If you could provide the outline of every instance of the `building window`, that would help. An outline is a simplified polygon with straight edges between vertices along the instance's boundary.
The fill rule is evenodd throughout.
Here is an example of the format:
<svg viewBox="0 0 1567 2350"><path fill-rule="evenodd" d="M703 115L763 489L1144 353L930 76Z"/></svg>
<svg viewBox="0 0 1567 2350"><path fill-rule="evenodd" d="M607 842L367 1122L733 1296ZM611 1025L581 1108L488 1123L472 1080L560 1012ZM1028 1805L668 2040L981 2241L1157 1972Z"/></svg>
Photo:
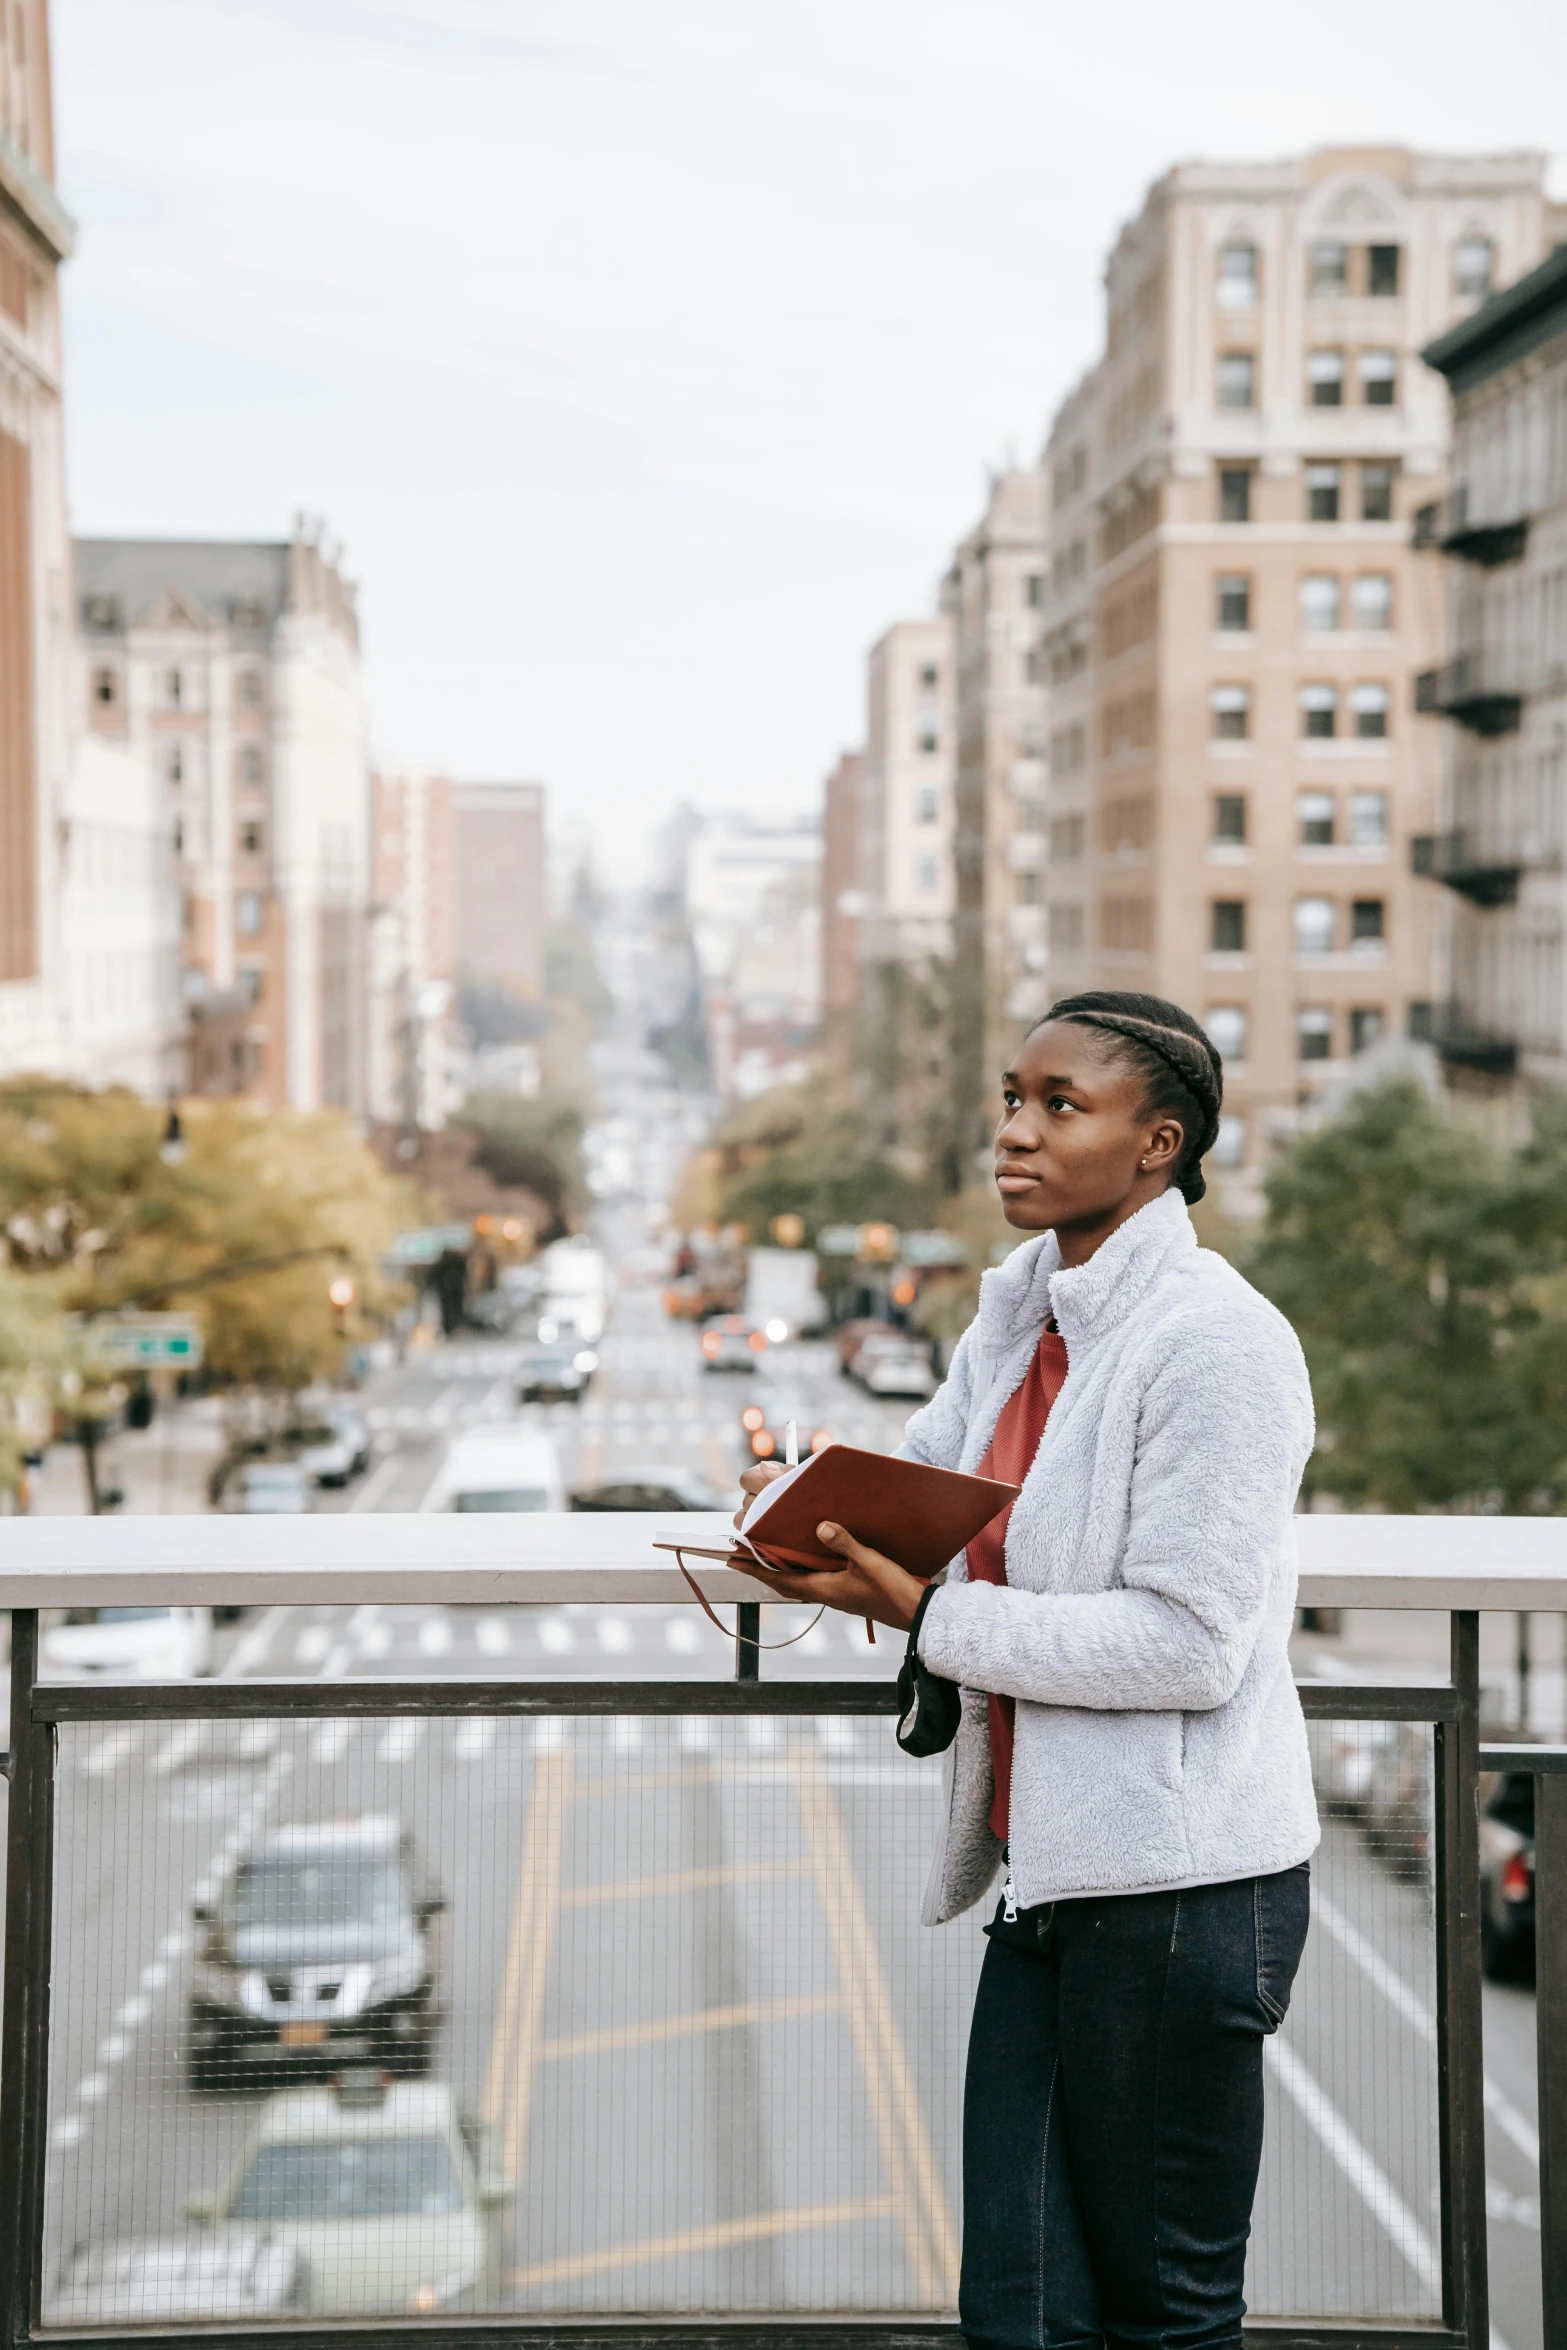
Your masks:
<svg viewBox="0 0 1567 2350"><path fill-rule="evenodd" d="M1044 675L1042 664L1042 656L1038 648L1031 647L1025 652L1024 665L1025 681L1032 684L1042 682Z"/></svg>
<svg viewBox="0 0 1567 2350"><path fill-rule="evenodd" d="M1244 1062L1247 1056L1248 1013L1244 1007L1235 1005L1211 1006L1205 1014L1203 1024L1209 1039L1225 1062Z"/></svg>
<svg viewBox="0 0 1567 2350"><path fill-rule="evenodd" d="M168 706L178 709L183 706L183 680L181 671L176 668L166 672L166 697Z"/></svg>
<svg viewBox="0 0 1567 2350"><path fill-rule="evenodd" d="M1393 585L1391 575L1382 573L1366 573L1356 577L1351 588L1351 603L1354 626L1359 630L1381 632L1391 629Z"/></svg>
<svg viewBox="0 0 1567 2350"><path fill-rule="evenodd" d="M262 899L259 892L245 891L239 894L236 911L237 927L242 936L258 936L262 928Z"/></svg>
<svg viewBox="0 0 1567 2350"><path fill-rule="evenodd" d="M934 725L928 722L920 727L917 739L918 750L926 755L935 754L939 748L939 735Z"/></svg>
<svg viewBox="0 0 1567 2350"><path fill-rule="evenodd" d="M257 670L244 670L239 677L239 698L242 706L248 709L260 708L262 700L262 678Z"/></svg>
<svg viewBox="0 0 1567 2350"><path fill-rule="evenodd" d="M1390 521L1393 517L1393 469L1391 465L1367 463L1360 467L1361 505L1361 519L1368 521Z"/></svg>
<svg viewBox="0 0 1567 2350"><path fill-rule="evenodd" d="M1349 703L1354 719L1354 732L1360 739L1383 739L1387 736L1390 693L1386 685L1359 684L1350 690Z"/></svg>
<svg viewBox="0 0 1567 2350"><path fill-rule="evenodd" d="M1294 952L1301 956L1321 956L1333 953L1336 933L1336 913L1333 899L1319 896L1297 898L1293 911Z"/></svg>
<svg viewBox="0 0 1567 2350"><path fill-rule="evenodd" d="M1387 840L1387 796L1380 792L1358 792L1351 794L1349 801L1349 837L1353 846L1370 849L1385 848Z"/></svg>
<svg viewBox="0 0 1567 2350"><path fill-rule="evenodd" d="M1024 586L1027 607L1038 609L1042 604L1044 599L1044 578L1042 573L1031 571L1025 575Z"/></svg>
<svg viewBox="0 0 1567 2350"><path fill-rule="evenodd" d="M1358 362L1363 404L1390 407L1396 404L1397 376L1397 355L1390 351L1365 351Z"/></svg>
<svg viewBox="0 0 1567 2350"><path fill-rule="evenodd" d="M262 779L262 758L259 746L249 745L240 753L239 770L241 782L247 785L258 785Z"/></svg>
<svg viewBox="0 0 1567 2350"><path fill-rule="evenodd" d="M916 800L916 819L922 824L932 824L939 820L939 796L936 786L920 786Z"/></svg>
<svg viewBox="0 0 1567 2350"><path fill-rule="evenodd" d="M1329 739L1335 735L1338 700L1337 688L1327 685L1309 685L1300 690L1298 701L1301 717L1301 734L1308 739Z"/></svg>
<svg viewBox="0 0 1567 2350"><path fill-rule="evenodd" d="M259 1003L262 995L264 974L261 967L253 965L241 966L238 974L239 984L249 1002L253 1005Z"/></svg>
<svg viewBox="0 0 1567 2350"><path fill-rule="evenodd" d="M1085 836L1085 819L1080 813L1052 820L1049 833L1049 852L1053 861L1075 861L1083 856Z"/></svg>
<svg viewBox="0 0 1567 2350"><path fill-rule="evenodd" d="M1049 945L1053 951L1080 951L1084 941L1084 911L1081 904L1052 904L1049 910L1048 923Z"/></svg>
<svg viewBox="0 0 1567 2350"><path fill-rule="evenodd" d="M116 702L117 688L116 672L112 669L100 668L93 672L93 698L100 705L112 706Z"/></svg>
<svg viewBox="0 0 1567 2350"><path fill-rule="evenodd" d="M918 857L916 871L916 888L922 894L934 893L938 885L938 864L935 854L925 853Z"/></svg>
<svg viewBox="0 0 1567 2350"><path fill-rule="evenodd" d="M1340 242L1316 242L1310 249L1310 290L1313 298L1326 299L1341 297L1348 291L1349 248Z"/></svg>
<svg viewBox="0 0 1567 2350"><path fill-rule="evenodd" d="M183 820L177 818L173 824L172 833L172 841L174 853L177 858L183 856L185 843L185 829Z"/></svg>
<svg viewBox="0 0 1567 2350"><path fill-rule="evenodd" d="M1385 939L1384 920L1384 902L1379 899L1356 899L1352 905L1351 932L1352 943L1357 949L1380 948Z"/></svg>
<svg viewBox="0 0 1567 2350"><path fill-rule="evenodd" d="M1221 355L1218 361L1217 376L1218 406L1224 409L1250 410L1255 406L1255 359L1251 353L1232 352Z"/></svg>
<svg viewBox="0 0 1567 2350"><path fill-rule="evenodd" d="M1220 251L1217 290L1218 305L1226 310L1254 307L1258 296L1258 256L1256 247L1249 242L1235 241L1226 244Z"/></svg>
<svg viewBox="0 0 1567 2350"><path fill-rule="evenodd" d="M1340 581L1335 574L1313 574L1302 577L1299 592L1301 623L1306 632L1329 632L1338 630L1340 622Z"/></svg>
<svg viewBox="0 0 1567 2350"><path fill-rule="evenodd" d="M1297 1058L1302 1062L1328 1061L1332 1056L1332 1012L1326 1008L1303 1007L1296 1012Z"/></svg>
<svg viewBox="0 0 1567 2350"><path fill-rule="evenodd" d="M1305 847L1330 847L1334 840L1336 805L1332 793L1315 791L1297 793L1297 824L1299 845Z"/></svg>
<svg viewBox="0 0 1567 2350"><path fill-rule="evenodd" d="M1217 626L1222 633L1247 633L1250 628L1251 581L1249 575L1239 574L1218 575L1216 584Z"/></svg>
<svg viewBox="0 0 1567 2350"><path fill-rule="evenodd" d="M1488 295L1493 283L1494 249L1488 237L1476 235L1460 239L1454 250L1454 284L1456 295L1465 300L1479 300Z"/></svg>
<svg viewBox="0 0 1567 2350"><path fill-rule="evenodd" d="M1352 1055L1362 1053L1378 1042L1384 1033L1385 1017L1381 1007L1357 1007L1350 1011L1350 1047Z"/></svg>
<svg viewBox="0 0 1567 2350"><path fill-rule="evenodd" d="M1245 1117L1237 1114L1226 1114L1221 1116L1215 1141L1209 1156L1212 1163L1220 1168L1233 1170L1244 1166L1246 1160L1247 1130Z"/></svg>
<svg viewBox="0 0 1567 2350"><path fill-rule="evenodd" d="M1221 467L1219 471L1219 519L1225 523L1249 523L1251 519L1251 469L1247 467Z"/></svg>
<svg viewBox="0 0 1567 2350"><path fill-rule="evenodd" d="M1235 741L1248 739L1251 696L1246 686L1230 685L1213 688L1210 694L1211 733L1214 739Z"/></svg>
<svg viewBox="0 0 1567 2350"><path fill-rule="evenodd" d="M252 819L244 822L240 825L239 843L242 854L253 856L261 854L263 843L263 829L260 821Z"/></svg>
<svg viewBox="0 0 1567 2350"><path fill-rule="evenodd" d="M182 746L177 743L172 745L167 755L166 774L169 784L177 786L183 781L185 772Z"/></svg>
<svg viewBox="0 0 1567 2350"><path fill-rule="evenodd" d="M1212 803L1212 839L1214 843L1229 846L1244 846L1247 838L1247 798L1240 794L1221 794L1214 797Z"/></svg>
<svg viewBox="0 0 1567 2350"><path fill-rule="evenodd" d="M1337 407L1343 403L1344 362L1342 352L1335 350L1321 350L1308 354L1306 371L1310 404L1319 407Z"/></svg>
<svg viewBox="0 0 1567 2350"><path fill-rule="evenodd" d="M1394 297L1399 293L1401 250L1397 245L1375 244L1368 247L1368 292L1370 296L1380 298Z"/></svg>
<svg viewBox="0 0 1567 2350"><path fill-rule="evenodd" d="M927 663L920 669L920 686L927 691L934 691L938 683L938 667L932 663Z"/></svg>
<svg viewBox="0 0 1567 2350"><path fill-rule="evenodd" d="M1318 463L1306 465L1307 519L1312 522L1338 522L1340 515L1341 467L1336 464Z"/></svg>
<svg viewBox="0 0 1567 2350"><path fill-rule="evenodd" d="M1040 903L1041 889L1040 877L1037 872L1027 871L1015 875L1017 905L1032 906ZM923 859L922 865L929 864L931 868L930 889L935 887L934 859Z"/></svg>
<svg viewBox="0 0 1567 2350"><path fill-rule="evenodd" d="M1246 948L1246 902L1224 900L1211 903L1210 951L1217 953L1244 953Z"/></svg>

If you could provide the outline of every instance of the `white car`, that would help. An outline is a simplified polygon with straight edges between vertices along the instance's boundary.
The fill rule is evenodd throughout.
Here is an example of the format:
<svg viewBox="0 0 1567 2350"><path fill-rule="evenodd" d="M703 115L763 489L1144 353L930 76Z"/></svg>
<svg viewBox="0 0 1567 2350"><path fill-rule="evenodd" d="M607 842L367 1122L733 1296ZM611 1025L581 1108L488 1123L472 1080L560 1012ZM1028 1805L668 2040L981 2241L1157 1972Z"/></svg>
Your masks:
<svg viewBox="0 0 1567 2350"><path fill-rule="evenodd" d="M307 2305L306 2270L298 2249L263 2231L238 2230L221 2238L205 2231L178 2237L114 2240L82 2250L71 2262L55 2298L46 2302L45 2321L49 2326L84 2329L173 2323L228 2322L300 2316Z"/></svg>
<svg viewBox="0 0 1567 2350"><path fill-rule="evenodd" d="M224 1488L222 1506L227 1514L300 1514L311 1509L311 1489L307 1473L298 1461L250 1461L235 1471Z"/></svg>
<svg viewBox="0 0 1567 2350"><path fill-rule="evenodd" d="M212 1611L205 1607L147 1606L70 1608L44 1632L41 1645L43 1669L49 1678L171 1681L205 1676L212 1670Z"/></svg>
<svg viewBox="0 0 1567 2350"><path fill-rule="evenodd" d="M856 1359L855 1374L868 1393L878 1396L926 1400L934 1393L936 1382L925 1354L919 1347L883 1340L874 1346L869 1340Z"/></svg>
<svg viewBox="0 0 1567 2350"><path fill-rule="evenodd" d="M453 1440L420 1509L465 1512L528 1512L563 1511L567 1503L556 1449L547 1436L515 1424L475 1429Z"/></svg>
<svg viewBox="0 0 1567 2350"><path fill-rule="evenodd" d="M309 2309L319 2315L423 2314L496 2308L502 2283L502 2213L514 2191L495 2166L485 2134L461 2114L449 2086L422 2082L382 2086L377 2076L345 2074L340 2086L284 2091L269 2098L225 2188L215 2197L192 2199L187 2214L228 2236L264 2231L297 2251L305 2265Z"/></svg>
<svg viewBox="0 0 1567 2350"><path fill-rule="evenodd" d="M370 1434L362 1415L354 1407L333 1402L322 1407L319 1418L309 1421L303 1429L301 1447L295 1457L295 1466L322 1487L342 1487L369 1466Z"/></svg>

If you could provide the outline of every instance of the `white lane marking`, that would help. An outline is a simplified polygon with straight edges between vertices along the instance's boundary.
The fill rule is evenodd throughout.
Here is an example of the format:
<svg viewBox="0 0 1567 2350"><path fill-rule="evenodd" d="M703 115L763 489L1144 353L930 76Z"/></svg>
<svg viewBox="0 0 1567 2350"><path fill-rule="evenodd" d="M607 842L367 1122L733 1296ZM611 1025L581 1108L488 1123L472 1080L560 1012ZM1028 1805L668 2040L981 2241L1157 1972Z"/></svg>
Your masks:
<svg viewBox="0 0 1567 2350"><path fill-rule="evenodd" d="M1436 2245L1314 2076L1288 2045L1273 2037L1264 2042L1267 2065L1320 2143L1427 2291L1440 2300L1441 2264Z"/></svg>
<svg viewBox="0 0 1567 2350"><path fill-rule="evenodd" d="M75 2145L82 2137L83 2125L79 2116L69 2115L57 2124L52 2134L52 2143L58 2149L67 2149Z"/></svg>
<svg viewBox="0 0 1567 2350"><path fill-rule="evenodd" d="M575 1648L575 1636L570 1624L557 1617L545 1617L540 1621L539 1630L541 1643L548 1654L568 1654Z"/></svg>
<svg viewBox="0 0 1567 2350"><path fill-rule="evenodd" d="M349 1719L329 1719L320 1724L314 1733L311 1743L311 1759L319 1764L331 1764L339 1760L348 1746L354 1724Z"/></svg>
<svg viewBox="0 0 1567 2350"><path fill-rule="evenodd" d="M607 1617L600 1620L598 1627L599 1644L608 1652L622 1654L629 1652L633 1644L633 1635L630 1625L625 1619L617 1617Z"/></svg>
<svg viewBox="0 0 1567 2350"><path fill-rule="evenodd" d="M666 1645L673 1652L680 1654L690 1654L696 1652L701 1645L700 1638L696 1625L678 1618L671 1618L665 1622L664 1634Z"/></svg>
<svg viewBox="0 0 1567 2350"><path fill-rule="evenodd" d="M500 1618L485 1617L478 1619L475 1629L476 1644L480 1653L489 1656L498 1656L510 1653L512 1646L511 1630L508 1624Z"/></svg>
<svg viewBox="0 0 1567 2350"><path fill-rule="evenodd" d="M105 2075L95 2073L87 2076L77 2084L74 2094L76 2102L84 2104L98 2103L107 2095L109 2084Z"/></svg>
<svg viewBox="0 0 1567 2350"><path fill-rule="evenodd" d="M95 1777L105 1777L117 1771L130 1753L136 1742L136 1731L129 1725L122 1725L106 1734L83 1761L82 1768L86 1774Z"/></svg>
<svg viewBox="0 0 1567 2350"><path fill-rule="evenodd" d="M237 1742L237 1753L242 1760L253 1761L264 1758L272 1753L279 1743L280 1731L278 1723L265 1721L249 1721L241 1726Z"/></svg>
<svg viewBox="0 0 1567 2350"><path fill-rule="evenodd" d="M344 1642L334 1647L322 1663L318 1677L328 1679L344 1677L355 1658L355 1651Z"/></svg>
<svg viewBox="0 0 1567 2350"><path fill-rule="evenodd" d="M309 1625L301 1632L296 1647L297 1662L307 1666L320 1665L333 1645L333 1635L331 1629L324 1625Z"/></svg>
<svg viewBox="0 0 1567 2350"><path fill-rule="evenodd" d="M293 1612L287 1605L277 1604L267 1609L257 1623L242 1634L216 1678L227 1680L243 1678L265 1660L275 1636L285 1618Z"/></svg>
<svg viewBox="0 0 1567 2350"><path fill-rule="evenodd" d="M1392 1969L1363 1934L1328 1897L1313 1888L1313 1915L1411 2029L1434 2048L1437 2036L1434 2014L1425 2001ZM1484 2106L1502 2132L1533 2167L1539 2168L1538 2131L1488 2073L1483 2082Z"/></svg>
<svg viewBox="0 0 1567 2350"><path fill-rule="evenodd" d="M481 1760L488 1753L495 1740L497 1724L493 1718L477 1717L463 1720L458 1724L453 1741L454 1752L459 1759L470 1761Z"/></svg>
<svg viewBox="0 0 1567 2350"><path fill-rule="evenodd" d="M203 1726L197 1722L187 1722L176 1726L170 1731L152 1764L152 1774L157 1777L165 1777L184 1767L195 1755L201 1744Z"/></svg>
<svg viewBox="0 0 1567 2350"><path fill-rule="evenodd" d="M417 1644L420 1654L427 1656L441 1656L449 1653L453 1645L453 1636L450 1621L442 1616L423 1620L418 1627Z"/></svg>
<svg viewBox="0 0 1567 2350"><path fill-rule="evenodd" d="M149 1997L138 1994L125 2001L116 2013L115 2021L117 2025L132 2030L147 2020L152 2011L152 2003Z"/></svg>
<svg viewBox="0 0 1567 2350"><path fill-rule="evenodd" d="M100 2042L97 2053L100 2065L115 2065L122 2061L128 2050L130 2041L123 2033L111 2033Z"/></svg>
<svg viewBox="0 0 1567 2350"><path fill-rule="evenodd" d="M351 1512L369 1511L378 1507L382 1497L403 1464L402 1456L394 1451L374 1468L349 1505Z"/></svg>
<svg viewBox="0 0 1567 2350"><path fill-rule="evenodd" d="M389 1725L378 1749L378 1760L388 1763L403 1763L409 1761L417 1751L425 1736L426 1724L422 1719L410 1717L395 1720Z"/></svg>
<svg viewBox="0 0 1567 2350"><path fill-rule="evenodd" d="M168 1968L160 1959L147 1964L142 1970L139 1979L144 1989L149 1992L159 1991L166 1985L168 1978Z"/></svg>

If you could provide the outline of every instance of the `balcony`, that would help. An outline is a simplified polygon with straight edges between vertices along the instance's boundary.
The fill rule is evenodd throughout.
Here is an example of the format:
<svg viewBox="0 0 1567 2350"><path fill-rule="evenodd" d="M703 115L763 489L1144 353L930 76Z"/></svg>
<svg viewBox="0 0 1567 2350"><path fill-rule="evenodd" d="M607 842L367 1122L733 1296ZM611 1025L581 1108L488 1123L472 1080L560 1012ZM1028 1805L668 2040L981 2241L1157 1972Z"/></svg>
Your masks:
<svg viewBox="0 0 1567 2350"><path fill-rule="evenodd" d="M1475 832L1456 830L1438 834L1413 836L1410 844L1412 873L1437 881L1483 908L1493 908L1516 903L1519 879L1527 861L1520 852L1489 843Z"/></svg>
<svg viewBox="0 0 1567 2350"><path fill-rule="evenodd" d="M1511 679L1499 673L1497 664L1478 652L1461 654L1438 669L1420 673L1415 680L1414 705L1417 713L1445 715L1484 737L1495 737L1516 731L1520 726L1524 696Z"/></svg>
<svg viewBox="0 0 1567 2350"><path fill-rule="evenodd" d="M1414 516L1410 542L1418 549L1436 548L1456 559L1491 568L1517 559L1524 551L1530 526L1527 516L1506 520L1470 521L1466 489L1457 488L1446 498L1419 508Z"/></svg>
<svg viewBox="0 0 1567 2350"><path fill-rule="evenodd" d="M1491 1076L1510 1077L1516 1072L1519 1051L1517 1040L1480 1027L1460 1004L1453 1002L1424 1006L1418 1024L1412 1006L1410 1033L1420 1041L1430 1042L1448 1064Z"/></svg>
<svg viewBox="0 0 1567 2350"><path fill-rule="evenodd" d="M0 2180L13 2221L0 2238L7 2350L43 2341L152 2350L179 2327L242 2350L549 2344L552 2350L955 2350L965 2021L983 1945L974 1916L931 1934L914 1922L941 1799L940 1762L913 1763L892 1744L894 1642L872 1679L806 1647L733 1679L466 1677L448 1661L426 1678L245 1678L153 1685L39 1678L39 1608L211 1603L262 1608L246 1653L254 1671L284 1609L533 1608L567 1613L596 1654L596 1616L690 1597L650 1518L410 1518L17 1520L0 1527L0 1602L14 1612ZM1485 2077L1479 1958L1477 1772L1536 1773L1540 2015L1565 2012L1567 1935L1551 1930L1567 1883L1567 1751L1480 1745L1478 1610L1567 1611L1563 1531L1553 1520L1302 1516L1302 1604L1448 1613L1449 1675L1434 1686L1302 1683L1325 1837L1313 1869L1314 1926L1288 2019L1268 2048L1269 2131L1248 2278L1249 2342L1276 2350L1487 2350ZM284 1863L359 1838L403 1854L409 1949L339 1948L308 1950L313 1879ZM1541 2033L1541 2223L1548 2294L1567 2246L1567 2034ZM710 1600L757 1637L756 1588L723 1566L692 1564ZM710 1544L727 1522L690 1515L673 1530ZM243 1932L300 1945L247 1963ZM284 1874L263 1900L253 1870L265 1852Z"/></svg>

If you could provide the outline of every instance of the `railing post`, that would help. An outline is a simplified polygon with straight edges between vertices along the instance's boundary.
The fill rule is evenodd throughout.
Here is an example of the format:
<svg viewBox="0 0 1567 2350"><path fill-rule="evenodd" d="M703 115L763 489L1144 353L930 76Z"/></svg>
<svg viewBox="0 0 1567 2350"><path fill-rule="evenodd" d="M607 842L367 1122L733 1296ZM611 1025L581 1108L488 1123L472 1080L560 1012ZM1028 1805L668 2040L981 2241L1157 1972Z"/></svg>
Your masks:
<svg viewBox="0 0 1567 2350"><path fill-rule="evenodd" d="M1472 1611L1454 1611L1450 1618L1450 1678L1457 1696L1457 1720L1436 1725L1434 1733L1434 1788L1437 2044L1444 2323L1476 2350L1489 2350L1479 1898L1478 1784L1479 1750L1479 1615Z"/></svg>
<svg viewBox="0 0 1567 2350"><path fill-rule="evenodd" d="M1548 2344L1567 2343L1567 1775L1547 1770L1535 1778L1535 1920L1537 2065L1539 2126L1543 2340Z"/></svg>
<svg viewBox="0 0 1567 2350"><path fill-rule="evenodd" d="M37 2291L46 2142L55 1731L32 1717L38 1653L38 1611L13 1610L11 1624L10 1769L5 1916L3 2019L0 2023L0 2211L7 2215L0 2236L0 2342L8 2350L31 2335Z"/></svg>
<svg viewBox="0 0 1567 2350"><path fill-rule="evenodd" d="M760 1676L760 1601L741 1601L736 1606L735 1678L742 1681L756 1681Z"/></svg>

